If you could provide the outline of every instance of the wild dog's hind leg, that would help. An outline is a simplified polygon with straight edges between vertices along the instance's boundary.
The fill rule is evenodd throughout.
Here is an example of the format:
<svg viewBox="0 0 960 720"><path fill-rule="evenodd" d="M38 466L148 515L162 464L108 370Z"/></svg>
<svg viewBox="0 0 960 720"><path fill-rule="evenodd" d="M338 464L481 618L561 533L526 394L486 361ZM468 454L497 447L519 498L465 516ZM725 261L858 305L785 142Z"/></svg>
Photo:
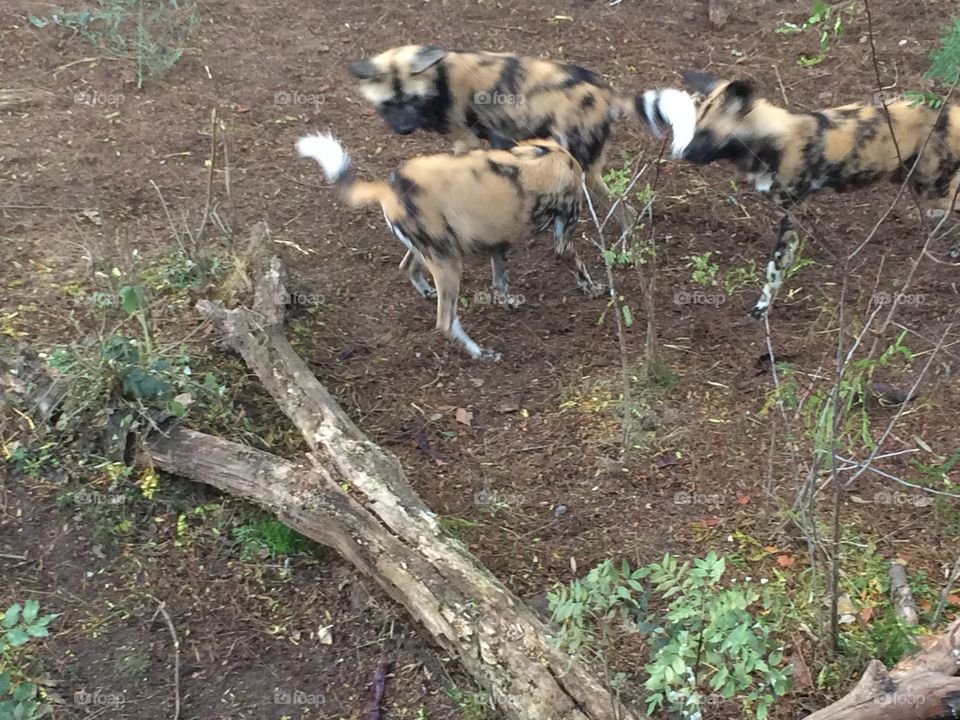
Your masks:
<svg viewBox="0 0 960 720"><path fill-rule="evenodd" d="M411 283L420 295L428 300L437 297L437 291L432 287L423 275L424 266L421 255L415 250L408 250L400 264L400 270L406 274Z"/></svg>
<svg viewBox="0 0 960 720"><path fill-rule="evenodd" d="M437 329L441 331L448 337L458 342L475 358L483 360L497 361L501 360L501 354L478 346L466 333L461 326L457 313L457 306L459 298L460 277L462 269L461 264L452 262L442 265L432 263L428 265L438 291L437 320Z"/></svg>
<svg viewBox="0 0 960 720"><path fill-rule="evenodd" d="M588 297L595 297L602 293L603 286L593 282L569 235L568 221L558 216L554 222L555 253L577 277L577 284ZM574 217L571 222L577 222Z"/></svg>
<svg viewBox="0 0 960 720"><path fill-rule="evenodd" d="M751 313L755 319L761 318L768 310L772 304L783 282L784 276L791 266L793 262L800 243L799 235L792 228L788 215L785 214L781 219L779 233L773 255L767 266L765 280L760 296Z"/></svg>
<svg viewBox="0 0 960 720"><path fill-rule="evenodd" d="M949 183L938 183L932 186L924 184L915 186L925 211L925 215L933 221L935 228L939 221L950 211L952 204L954 210L960 209L960 197L955 204L953 199L957 194L960 177L956 174L960 166L960 160L951 160L949 165L942 171L946 177L951 171L955 174ZM957 240L950 248L947 253L950 258L955 259L960 258L960 240ZM944 164L949 161L943 159Z"/></svg>
<svg viewBox="0 0 960 720"><path fill-rule="evenodd" d="M587 170L585 178L587 187L591 194L591 200L596 207L599 197L610 207L617 202L617 198L606 184L602 176L602 158ZM617 203L612 214L620 226L622 236L626 235L633 231L638 219L638 214L627 202L625 198L621 202ZM598 215L602 222L603 215Z"/></svg>

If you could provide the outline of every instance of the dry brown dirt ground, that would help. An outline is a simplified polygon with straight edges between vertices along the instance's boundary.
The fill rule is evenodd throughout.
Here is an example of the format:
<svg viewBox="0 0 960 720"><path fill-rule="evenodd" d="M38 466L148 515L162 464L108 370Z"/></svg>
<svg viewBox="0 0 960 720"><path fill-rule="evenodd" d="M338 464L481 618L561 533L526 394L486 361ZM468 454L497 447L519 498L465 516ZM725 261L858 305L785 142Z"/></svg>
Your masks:
<svg viewBox="0 0 960 720"><path fill-rule="evenodd" d="M711 251L722 273L766 259L777 217L749 187L732 183L729 169L661 165L654 211L659 270L656 304L665 381L654 390L637 386L641 407L627 468L616 462L619 355L615 328L604 299L584 300L542 237L519 245L511 255L513 288L526 302L514 313L470 302L489 283L486 263L473 263L465 276L463 322L476 339L505 353L501 365L475 363L432 331L434 308L417 297L395 267L402 254L377 213L342 208L313 165L294 156L294 141L305 132L329 128L338 133L364 177L382 177L405 157L447 148L433 135L394 136L360 100L344 65L387 47L410 42L548 56L595 69L623 92L676 83L684 67L755 78L773 99L804 110L871 97L877 85L863 11L852 18L821 64L804 69L795 60L817 50L817 34L778 35L774 28L809 16L806 2L732 2L725 27L712 27L703 2L590 1L269 2L201 2L199 28L173 68L136 89L132 63L106 58L67 29L33 26L26 16L48 16L58 8L32 0L0 12L0 86L34 91L30 102L0 110L0 311L3 333L39 349L79 339L95 326L62 289L85 281L85 243L101 234L114 234L147 258L163 258L174 243L154 183L175 215L202 210L208 175L210 110L217 108L229 142L230 203L223 196L223 164L214 175L220 210L238 232L264 218L284 245L294 288L313 304L295 309L292 332L314 371L368 435L397 453L419 493L497 576L522 597L531 597L612 555L643 563L668 552L688 556L730 549L736 532L804 560L804 544L775 514L792 499L794 476L776 413L764 413L772 385L762 326L745 317L757 289L744 287L715 305L678 302L697 290L688 257ZM10 464L0 500L1 602L35 596L61 617L34 662L62 700L56 717L170 718L173 710L172 645L156 601L165 599L181 640L183 718L358 718L378 663L393 662L384 718L482 718L453 688L473 694L469 678L367 580L323 548L280 561L242 558L226 532L174 533L178 514L211 502L215 528L247 510L202 488L161 478L162 504L143 502L125 510L132 524L112 533L61 499L65 484L99 477L15 471ZM820 197L801 214L812 264L799 271L770 319L775 351L808 376L832 368L842 255L865 237L895 194L886 186L850 195ZM901 489L867 474L844 500L843 520L884 558L907 557L911 572L925 571L937 590L957 548L956 507L881 504L876 493ZM954 3L871 2L882 82L917 89ZM957 451L960 402L954 330L885 449L916 446L916 437L943 457ZM957 268L937 246L912 279L917 301L896 315L918 360L883 380L909 386L937 340L958 317ZM902 283L922 245L916 213L907 197L848 269L847 311L865 318L872 294ZM285 421L210 336L198 361L233 373L236 402L260 434L291 435ZM618 166L620 149L654 160L660 146L643 128L619 121L607 165ZM790 719L836 695L801 685L774 715ZM172 337L189 332L196 320L186 306L154 309ZM618 271L619 290L640 315L637 274ZM796 636L790 650L816 671L824 657ZM631 362L642 357L641 322L627 332ZM617 664L636 683L643 661L627 653ZM895 410L872 410L875 437ZM777 572L772 554L751 567L755 574ZM908 458L893 458L885 467L910 477ZM420 429L442 464L410 439ZM704 717L737 717L735 709L717 704ZM604 275L600 256L585 248L595 278ZM23 428L15 421L4 428L5 443ZM712 498L709 503L684 502L678 493ZM469 426L455 419L458 407L472 414ZM78 212L94 208L99 227ZM300 704L282 702L297 691Z"/></svg>

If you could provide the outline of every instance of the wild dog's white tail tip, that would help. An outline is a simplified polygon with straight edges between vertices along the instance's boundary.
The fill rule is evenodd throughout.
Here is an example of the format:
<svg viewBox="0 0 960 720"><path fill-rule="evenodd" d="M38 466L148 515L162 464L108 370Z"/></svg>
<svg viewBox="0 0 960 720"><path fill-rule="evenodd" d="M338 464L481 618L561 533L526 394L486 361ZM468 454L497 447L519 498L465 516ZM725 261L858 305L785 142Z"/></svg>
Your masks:
<svg viewBox="0 0 960 720"><path fill-rule="evenodd" d="M692 97L687 93L678 89L668 88L659 90L648 91L643 94L644 113L651 128L659 135L661 122L668 124L673 131L672 154L679 158L693 139L696 127L696 107Z"/></svg>
<svg viewBox="0 0 960 720"><path fill-rule="evenodd" d="M322 134L318 134L301 137L297 142L297 150L301 156L314 159L320 164L324 173L330 181L337 182L346 174L350 166L350 159L340 142L329 133Z"/></svg>

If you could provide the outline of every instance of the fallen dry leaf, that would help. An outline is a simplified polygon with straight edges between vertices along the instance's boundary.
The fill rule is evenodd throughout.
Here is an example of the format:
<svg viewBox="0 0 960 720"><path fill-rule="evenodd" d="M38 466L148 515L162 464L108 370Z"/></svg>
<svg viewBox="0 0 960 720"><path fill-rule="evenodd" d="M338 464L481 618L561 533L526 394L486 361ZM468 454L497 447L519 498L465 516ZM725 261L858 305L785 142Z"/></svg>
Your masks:
<svg viewBox="0 0 960 720"><path fill-rule="evenodd" d="M960 595L954 594L949 594L947 597L947 601L951 604L956 605L960 605Z"/></svg>
<svg viewBox="0 0 960 720"><path fill-rule="evenodd" d="M774 546L764 546L763 550L771 554L779 552L778 548Z"/></svg>
<svg viewBox="0 0 960 720"><path fill-rule="evenodd" d="M789 568L793 566L796 561L794 557L787 555L779 555L776 561L779 566L785 568Z"/></svg>
<svg viewBox="0 0 960 720"><path fill-rule="evenodd" d="M737 499L738 503L742 505L748 504L750 501L750 497L748 496L738 496Z"/></svg>
<svg viewBox="0 0 960 720"><path fill-rule="evenodd" d="M789 658L787 662L788 666L792 668L791 675L795 683L799 686L803 686L812 689L814 686L810 673L805 664L798 656L794 655Z"/></svg>
<svg viewBox="0 0 960 720"><path fill-rule="evenodd" d="M704 526L709 527L714 527L720 524L720 518L707 518L701 521Z"/></svg>
<svg viewBox="0 0 960 720"><path fill-rule="evenodd" d="M873 607L864 607L860 612L860 618L864 624L868 624L873 616Z"/></svg>
<svg viewBox="0 0 960 720"><path fill-rule="evenodd" d="M456 421L467 426L471 426L473 415L473 413L469 411L464 408L457 408L455 412L455 417Z"/></svg>

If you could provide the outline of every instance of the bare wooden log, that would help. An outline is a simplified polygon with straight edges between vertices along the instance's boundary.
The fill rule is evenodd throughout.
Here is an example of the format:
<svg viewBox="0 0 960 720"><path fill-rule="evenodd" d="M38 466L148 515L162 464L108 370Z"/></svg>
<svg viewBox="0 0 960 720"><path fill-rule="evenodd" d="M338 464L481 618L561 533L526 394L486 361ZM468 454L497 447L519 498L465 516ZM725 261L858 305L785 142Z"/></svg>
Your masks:
<svg viewBox="0 0 960 720"><path fill-rule="evenodd" d="M901 660L889 673L879 661L873 659L856 687L837 702L808 716L805 720L946 720L960 717L960 678L952 677L960 668L960 619L939 636L925 641L922 651Z"/></svg>
<svg viewBox="0 0 960 720"><path fill-rule="evenodd" d="M307 441L312 451L301 463L290 463L256 450L183 429L149 444L155 466L243 497L268 509L292 529L335 549L373 579L427 629L437 642L460 659L464 667L489 693L506 717L519 720L641 720L646 717L624 706L595 675L551 644L547 628L520 600L476 561L458 541L444 534L435 517L411 488L397 458L366 438L323 387L288 342L282 325L285 275L281 261L270 253L251 253L266 260L255 285L253 307L229 310L205 300L197 304L201 313L223 331L225 344L239 352ZM271 243L265 225L255 228L265 246Z"/></svg>

